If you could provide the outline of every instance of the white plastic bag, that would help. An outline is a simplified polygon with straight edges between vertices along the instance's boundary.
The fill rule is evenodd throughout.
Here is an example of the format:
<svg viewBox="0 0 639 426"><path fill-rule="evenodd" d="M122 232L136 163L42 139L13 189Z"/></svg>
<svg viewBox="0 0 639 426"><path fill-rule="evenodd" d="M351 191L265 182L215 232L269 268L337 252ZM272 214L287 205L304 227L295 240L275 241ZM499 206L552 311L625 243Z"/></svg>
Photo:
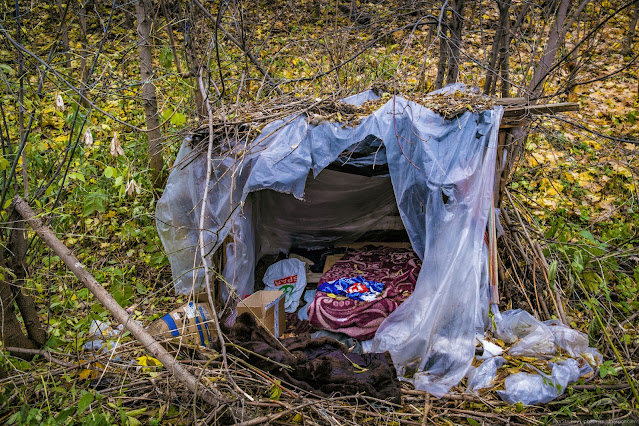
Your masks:
<svg viewBox="0 0 639 426"><path fill-rule="evenodd" d="M497 370L503 366L505 362L504 358L497 356L498 357L491 358L485 361L478 367L471 366L467 372L468 384L468 390L477 393L478 390L489 387L496 376Z"/></svg>
<svg viewBox="0 0 639 426"><path fill-rule="evenodd" d="M550 376L539 372L539 374L521 373L514 374L506 378L505 383L505 390L497 392L503 400L511 404L520 402L526 405L530 405L540 403L546 403L554 399L563 393L568 384L572 383L578 380L581 374L581 370L577 361L573 359L569 359L552 365L552 372Z"/></svg>
<svg viewBox="0 0 639 426"><path fill-rule="evenodd" d="M538 356L550 355L556 352L555 339L553 334L547 326L527 312L518 309L502 312L502 318L497 324L497 330L495 330L495 336L507 343L514 343L508 353L513 356Z"/></svg>
<svg viewBox="0 0 639 426"><path fill-rule="evenodd" d="M553 334L557 346L567 352L572 358L582 358L592 366L595 367L603 362L603 357L598 350L589 346L588 336L581 332L565 326L555 319L543 322Z"/></svg>
<svg viewBox="0 0 639 426"><path fill-rule="evenodd" d="M299 304L300 297L306 286L306 278L305 263L296 258L291 258L282 260L270 266L267 270L264 276L263 281L265 285L265 290L276 290L283 291L285 295L285 311L291 313L296 311Z"/></svg>

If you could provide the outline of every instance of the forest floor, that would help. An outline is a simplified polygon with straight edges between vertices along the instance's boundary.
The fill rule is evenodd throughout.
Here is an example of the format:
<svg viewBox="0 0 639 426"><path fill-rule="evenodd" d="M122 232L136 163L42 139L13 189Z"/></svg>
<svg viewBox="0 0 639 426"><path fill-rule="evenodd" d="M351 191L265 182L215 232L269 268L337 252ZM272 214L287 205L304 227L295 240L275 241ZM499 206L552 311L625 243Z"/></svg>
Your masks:
<svg viewBox="0 0 639 426"><path fill-rule="evenodd" d="M182 355L181 362L208 385L235 402L211 410L178 384L127 332L116 334L117 349L93 353L82 349L93 337L89 329L93 320L114 323L109 314L37 237L29 241L29 275L23 290L34 298L49 337L44 350L28 361L5 352L0 360L10 377L0 381L0 424L143 424L215 422L298 424L515 424L580 423L591 420L624 424L639 422L639 402L635 396L639 369L639 238L639 158L639 81L633 52L623 52L621 43L630 17L623 13L611 20L591 43L589 52L561 66L545 84L543 102L577 101L580 111L532 118L530 135L507 188L504 208L521 215L527 229L541 246L563 296L564 310L571 326L587 334L591 345L599 349L605 360L593 378L570 385L560 397L550 403L530 406L505 404L498 396L506 372L527 371L528 360L513 360L498 378L495 386L476 395L465 392L465 381L440 400L403 384L401 405L366 399L301 397L286 385L245 366L233 365L229 377L213 351L203 349ZM134 20L124 8L116 10L106 44L100 45L109 9L97 7L89 16L87 40L82 43L77 15L69 20L70 62L58 54L40 93L36 93L41 70L32 58L46 58L58 27L58 8L48 2L34 1L25 16L23 42L33 55L27 55L25 107L36 120L17 171L19 195L28 180L32 206L48 216L51 226L101 284L145 326L187 300L173 295L171 269L158 237L153 214L158 193L149 182L145 134L134 126L144 126ZM418 18L381 2L372 2L359 10L361 23L354 23L346 9L323 6L315 13L314 2L306 1L295 7L279 2L263 2L262 7L233 9L225 17L229 32L238 36L238 22L255 55L286 95L277 96L241 50L226 38L218 45L223 87L215 72L208 77L227 92L216 109L216 118L235 119L250 105L290 105L296 99L337 99L373 86L414 99L433 89L438 64L436 33L415 23ZM175 72L176 59L186 69L186 54L180 50L175 59L163 24L156 35L156 82L166 158L171 165L183 137L204 124L194 111L193 77ZM484 30L495 27L499 12L487 2L476 2L465 30L459 82L482 88L485 74L476 58L486 58L491 48ZM518 308L540 312L539 298L551 300L547 290L537 289L533 258L511 257L501 251L507 267L501 309ZM0 49L0 69L9 83L2 95L6 132L14 142L19 139L15 51L5 42ZM525 65L539 53L530 49L532 35L513 41L513 98L529 77ZM95 64L88 92L95 105L77 107L80 63L84 51ZM192 39L204 45L212 37L214 13L189 30ZM573 36L586 33L612 6L597 2ZM187 31L173 9L176 43L182 47ZM561 91L575 66L583 83L568 91ZM0 157L0 171L9 172L9 158ZM515 245L515 239L503 239L501 245ZM1 221L7 222L8 197ZM228 385L231 376L241 390ZM326 72L321 79L310 77Z"/></svg>

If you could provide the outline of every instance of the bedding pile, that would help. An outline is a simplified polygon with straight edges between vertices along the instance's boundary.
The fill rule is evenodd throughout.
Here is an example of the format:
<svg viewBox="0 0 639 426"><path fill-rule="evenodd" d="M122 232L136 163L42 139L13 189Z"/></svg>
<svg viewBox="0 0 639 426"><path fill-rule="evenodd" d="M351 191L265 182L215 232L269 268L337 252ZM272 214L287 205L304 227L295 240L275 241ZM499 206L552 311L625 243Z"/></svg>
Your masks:
<svg viewBox="0 0 639 426"><path fill-rule="evenodd" d="M413 292L422 263L412 249L396 248L380 246L366 246L359 250L348 252L324 273L317 287L321 289L323 284L346 277L360 276L369 281L384 283L384 287L378 298L371 301L359 301L346 297L318 291L307 310L310 323L316 328L343 333L359 340L368 340L372 338L383 320L401 304Z"/></svg>

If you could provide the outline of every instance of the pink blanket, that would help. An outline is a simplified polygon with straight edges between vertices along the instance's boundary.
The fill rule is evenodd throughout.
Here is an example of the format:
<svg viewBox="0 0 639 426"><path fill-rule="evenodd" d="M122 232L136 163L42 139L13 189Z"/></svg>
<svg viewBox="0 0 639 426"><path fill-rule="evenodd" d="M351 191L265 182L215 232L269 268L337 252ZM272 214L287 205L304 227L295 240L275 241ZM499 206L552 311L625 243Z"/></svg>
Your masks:
<svg viewBox="0 0 639 426"><path fill-rule="evenodd" d="M309 321L314 327L343 333L360 340L367 340L373 337L383 320L401 304L414 290L421 263L416 254L410 249L367 246L359 250L347 253L321 277L320 283L334 280L345 277L349 278L359 275L369 280L383 282L385 286L380 298L370 302L365 302L348 299L343 300L329 296L325 293L318 291L308 309Z"/></svg>

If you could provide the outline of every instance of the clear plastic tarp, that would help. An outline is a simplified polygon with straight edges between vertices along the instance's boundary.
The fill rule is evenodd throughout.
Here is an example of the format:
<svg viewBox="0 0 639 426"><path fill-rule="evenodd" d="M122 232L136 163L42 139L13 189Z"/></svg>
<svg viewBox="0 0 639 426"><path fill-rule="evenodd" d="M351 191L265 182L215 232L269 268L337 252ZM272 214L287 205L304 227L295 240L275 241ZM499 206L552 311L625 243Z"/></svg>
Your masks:
<svg viewBox="0 0 639 426"><path fill-rule="evenodd" d="M202 237L207 255L212 254L230 236L226 249L227 264L222 274L241 298L253 292L255 262L262 254L288 251L293 246L310 248L332 245L357 238L379 220L398 210L414 250L424 262L413 295L388 317L379 329L373 342L373 351L390 351L401 378L413 382L417 388L441 396L462 379L473 359L476 331L483 331L487 321L486 249L484 239L493 186L497 138L503 110L499 106L479 113L467 112L449 120L422 106L396 95L354 127L328 121L313 126L305 115L292 116L267 125L256 140L223 141L212 161L213 175L209 185L203 232L199 231L199 216L206 183L206 155L189 140L183 144L156 212L158 230L171 264L176 292L187 293L201 286L203 277L197 239ZM358 153L356 167L388 167L382 175L361 176L339 172L341 165L354 163L342 154L348 150ZM376 97L371 91L346 100L356 104Z"/></svg>

